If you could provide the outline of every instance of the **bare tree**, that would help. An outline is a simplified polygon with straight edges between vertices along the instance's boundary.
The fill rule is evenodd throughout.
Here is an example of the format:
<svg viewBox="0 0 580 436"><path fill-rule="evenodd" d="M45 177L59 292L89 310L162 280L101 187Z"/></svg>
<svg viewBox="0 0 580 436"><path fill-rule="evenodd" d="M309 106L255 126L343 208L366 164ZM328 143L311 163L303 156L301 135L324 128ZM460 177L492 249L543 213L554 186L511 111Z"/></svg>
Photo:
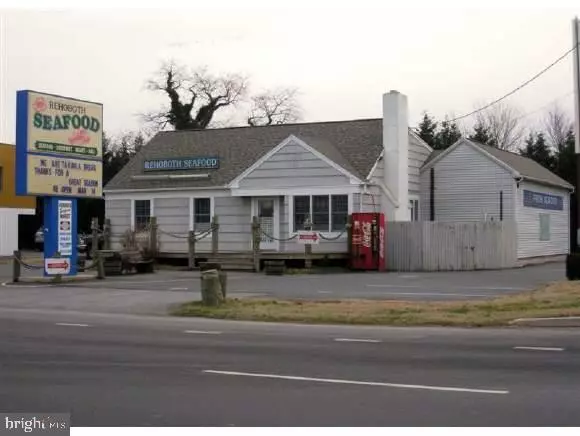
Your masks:
<svg viewBox="0 0 580 436"><path fill-rule="evenodd" d="M488 139L486 144L505 150L511 151L516 149L524 137L525 131L524 127L521 122L521 118L518 110L511 106L500 103L476 114L476 126L486 133Z"/></svg>
<svg viewBox="0 0 580 436"><path fill-rule="evenodd" d="M222 108L235 105L244 97L247 90L247 79L240 75L235 74L219 76L215 76L209 73L205 67L189 72L185 67L177 65L173 62L169 62L161 67L158 73L158 77L149 81L147 86L150 90L164 93L170 100L170 106L159 112L144 115L145 121L156 124L161 130L170 125L176 130L197 129L204 129L209 126L216 112Z"/></svg>
<svg viewBox="0 0 580 436"><path fill-rule="evenodd" d="M573 128L573 123L567 114L563 111L561 107L556 104L549 111L544 120L544 127L551 146L557 151L561 151L567 142L569 133Z"/></svg>
<svg viewBox="0 0 580 436"><path fill-rule="evenodd" d="M301 114L301 110L297 100L297 90L294 88L282 88L274 90L268 91L252 97L250 112L247 119L247 123L251 126L263 126L275 124L282 124L294 122L300 119Z"/></svg>

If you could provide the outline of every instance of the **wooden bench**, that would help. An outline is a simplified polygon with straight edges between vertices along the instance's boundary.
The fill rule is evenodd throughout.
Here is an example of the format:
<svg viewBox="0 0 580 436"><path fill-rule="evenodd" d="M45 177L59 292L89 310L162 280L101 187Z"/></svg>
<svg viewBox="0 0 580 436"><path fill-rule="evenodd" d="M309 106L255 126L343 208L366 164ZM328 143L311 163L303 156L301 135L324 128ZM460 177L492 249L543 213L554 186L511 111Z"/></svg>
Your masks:
<svg viewBox="0 0 580 436"><path fill-rule="evenodd" d="M149 260L143 258L141 254L138 250L124 250L120 251L108 250L102 250L98 252L102 256L105 275L121 275L125 272L150 273L154 271L154 264L153 259Z"/></svg>
<svg viewBox="0 0 580 436"><path fill-rule="evenodd" d="M283 275L285 271L285 263L282 259L281 261L265 261L264 265L265 267L265 274L268 275Z"/></svg>

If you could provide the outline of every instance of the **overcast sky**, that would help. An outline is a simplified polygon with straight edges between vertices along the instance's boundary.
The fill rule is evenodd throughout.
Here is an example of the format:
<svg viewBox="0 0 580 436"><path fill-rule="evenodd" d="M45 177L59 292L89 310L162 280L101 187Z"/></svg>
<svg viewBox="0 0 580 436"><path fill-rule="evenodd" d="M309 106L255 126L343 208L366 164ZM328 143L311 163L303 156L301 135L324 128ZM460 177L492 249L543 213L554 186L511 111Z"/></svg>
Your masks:
<svg viewBox="0 0 580 436"><path fill-rule="evenodd" d="M144 89L144 84L164 60L172 58L193 67L206 65L215 73L238 72L250 76L253 91L276 86L294 86L299 88L304 121L339 120L381 116L381 94L395 88L409 97L411 125L417 123L424 109L439 117L449 114L460 115L511 90L552 62L572 46L571 21L580 11L579 6L575 9L525 9L485 10L449 8L411 10L381 8L259 9L113 10L63 12L15 11L4 12L4 80L1 98L6 115L1 116L6 128L1 139L14 142L15 93L19 89L31 89L96 101L104 103L106 132L115 134L140 128L141 122L137 114L156 108L164 102L162 97ZM508 101L524 113L533 112L556 99L566 110L572 111L572 55ZM531 123L539 121L540 111L524 119Z"/></svg>

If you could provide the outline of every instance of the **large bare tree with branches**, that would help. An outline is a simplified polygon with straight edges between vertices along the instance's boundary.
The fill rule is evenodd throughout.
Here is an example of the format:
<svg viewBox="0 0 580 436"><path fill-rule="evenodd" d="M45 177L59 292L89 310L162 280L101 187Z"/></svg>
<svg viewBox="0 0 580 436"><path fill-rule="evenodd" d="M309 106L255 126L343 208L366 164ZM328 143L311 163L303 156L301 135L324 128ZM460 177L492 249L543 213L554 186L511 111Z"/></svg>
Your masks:
<svg viewBox="0 0 580 436"><path fill-rule="evenodd" d="M243 119L251 126L279 124L297 121L300 116L300 109L297 99L297 90L292 88L281 88L267 91L251 97L248 105L248 78L238 74L232 74L217 76L210 74L205 67L191 71L171 61L162 66L154 79L148 81L147 86L149 90L162 93L169 99L169 105L162 110L144 115L144 120L163 130L169 126L177 130L201 129L232 124L232 120L219 122L214 119L217 112L226 108L235 108L240 102L249 112Z"/></svg>
<svg viewBox="0 0 580 436"><path fill-rule="evenodd" d="M260 126L276 124L284 124L297 121L300 117L300 108L297 99L297 89L293 88L282 88L264 92L251 98L251 109L246 122L251 126Z"/></svg>
<svg viewBox="0 0 580 436"><path fill-rule="evenodd" d="M486 143L497 148L509 151L515 150L520 144L524 136L525 132L524 126L521 122L521 116L518 110L511 106L500 103L476 114L476 120L475 131L482 130L487 138Z"/></svg>
<svg viewBox="0 0 580 436"><path fill-rule="evenodd" d="M145 115L146 121L154 123L162 130L170 124L175 130L198 129L204 129L208 127L217 111L225 107L234 106L244 98L247 91L248 82L246 78L240 75L234 74L222 76L215 76L209 73L205 67L190 72L172 62L164 65L160 70L157 77L149 81L147 85L150 90L164 93L169 99L169 106L160 111Z"/></svg>
<svg viewBox="0 0 580 436"><path fill-rule="evenodd" d="M558 152L562 150L562 148L566 146L569 135L573 128L573 123L568 115L563 111L561 107L555 104L548 112L544 119L544 128L548 137L550 145Z"/></svg>

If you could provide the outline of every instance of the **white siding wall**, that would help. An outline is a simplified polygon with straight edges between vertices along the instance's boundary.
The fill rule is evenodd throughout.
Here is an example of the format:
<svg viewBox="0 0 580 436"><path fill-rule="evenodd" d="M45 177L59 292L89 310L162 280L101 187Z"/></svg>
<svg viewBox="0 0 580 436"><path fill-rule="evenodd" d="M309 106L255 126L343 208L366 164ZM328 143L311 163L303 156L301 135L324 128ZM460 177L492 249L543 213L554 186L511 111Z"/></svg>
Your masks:
<svg viewBox="0 0 580 436"><path fill-rule="evenodd" d="M420 169L430 153L430 151L418 142L420 141L410 134L409 139L408 169L409 175L409 194L419 195L421 189L420 182Z"/></svg>
<svg viewBox="0 0 580 436"><path fill-rule="evenodd" d="M217 197L215 200L215 208L214 213L218 216L220 228L219 231L219 242L218 246L219 252L239 252L251 250L251 198L247 197ZM208 237L208 242L212 239Z"/></svg>
<svg viewBox="0 0 580 436"><path fill-rule="evenodd" d="M240 183L240 188L255 188L304 187L349 185L350 179L323 161L300 145L290 142L244 178Z"/></svg>
<svg viewBox="0 0 580 436"><path fill-rule="evenodd" d="M409 183L409 196L419 197L420 206L419 204L420 211L426 207L424 202L426 199L421 193L421 178L420 169L429 156L431 152L418 142L420 141L410 134L409 139L408 171ZM377 164L376 168L371 178L371 183L376 185L383 180L383 173L384 163L382 157ZM378 206L377 211L385 211L388 200L382 191L376 189L371 191L375 196ZM371 203L370 207L362 211L369 212L373 211ZM357 204L355 200L355 205Z"/></svg>
<svg viewBox="0 0 580 436"><path fill-rule="evenodd" d="M522 258L566 254L569 252L569 219L570 207L569 194L567 190L549 187L535 183L523 181L517 191L517 216L518 228L517 232L518 238L518 258ZM537 208L525 207L523 203L523 191L526 190L548 194L562 196L564 200L564 210L560 211L546 210ZM540 241L540 214L548 214L550 217L550 241Z"/></svg>
<svg viewBox="0 0 580 436"><path fill-rule="evenodd" d="M187 239L184 237L190 229L190 198L155 198L153 201L153 213L157 220L159 230L159 251L162 253L188 253L188 248ZM178 238L168 234L168 233L181 236Z"/></svg>
<svg viewBox="0 0 580 436"><path fill-rule="evenodd" d="M114 199L106 198L105 203L105 217L110 219L111 227L111 236L110 240L111 244L111 249L117 250L121 248L122 235L131 227L131 200L127 199Z"/></svg>
<svg viewBox="0 0 580 436"><path fill-rule="evenodd" d="M366 193L357 193L353 194L353 212L381 212L381 192L379 188L375 186L369 186Z"/></svg>
<svg viewBox="0 0 580 436"><path fill-rule="evenodd" d="M18 250L18 212L16 209L4 208L0 208L0 256L7 256L12 255L15 250Z"/></svg>
<svg viewBox="0 0 580 436"><path fill-rule="evenodd" d="M503 191L503 220L510 220L515 219L515 180L509 171L469 145L462 144L435 164L435 220L442 222L471 222L487 220L500 220L500 191ZM421 172L421 189L420 212L423 220L429 220L430 214L430 169L426 169Z"/></svg>

